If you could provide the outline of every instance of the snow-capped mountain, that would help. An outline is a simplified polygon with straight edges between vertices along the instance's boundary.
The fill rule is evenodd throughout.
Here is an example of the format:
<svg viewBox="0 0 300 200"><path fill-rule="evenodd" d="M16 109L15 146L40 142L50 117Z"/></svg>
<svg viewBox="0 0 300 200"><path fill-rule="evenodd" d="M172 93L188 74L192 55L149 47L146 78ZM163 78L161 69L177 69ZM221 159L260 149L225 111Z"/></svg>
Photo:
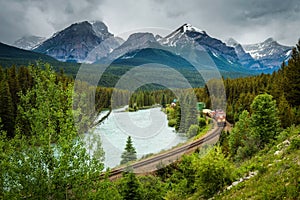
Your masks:
<svg viewBox="0 0 300 200"><path fill-rule="evenodd" d="M191 45L191 43L199 44L202 47L207 51L210 52L216 56L222 56L231 62L235 62L237 60L237 56L235 52L234 48L228 46L220 40L211 37L204 31L192 26L192 25L188 24L184 24L184 25L180 27L170 34L163 39L161 41L162 44L170 46L180 46L187 45L185 44Z"/></svg>
<svg viewBox="0 0 300 200"><path fill-rule="evenodd" d="M193 65L203 68L207 67L211 67L213 63L221 70L228 71L237 71L239 70L244 72L248 70L242 66L239 60L234 48L226 45L225 43L218 39L211 37L204 31L193 26L189 24L185 24L180 27L165 37L159 40L160 44L164 46L168 46L170 48L177 54L192 62Z"/></svg>
<svg viewBox="0 0 300 200"><path fill-rule="evenodd" d="M150 47L154 47L155 45L159 45L156 39L152 33L146 33L137 33L131 34L125 42L118 47L113 50L106 58L97 62L112 62L116 59L124 55L129 52L134 51L138 49L142 49ZM126 59L126 58L127 57L123 58Z"/></svg>
<svg viewBox="0 0 300 200"><path fill-rule="evenodd" d="M42 43L42 42L47 39L44 37L35 36L31 35L32 36L25 36L17 40L13 43L13 46L23 49L27 50L31 50Z"/></svg>
<svg viewBox="0 0 300 200"><path fill-rule="evenodd" d="M292 50L292 47L285 46L280 44L272 38L269 38L262 43L254 44L243 45L243 47L247 53L249 53L254 59L259 61L267 68L273 69L278 69L281 65L283 61L285 62L290 58Z"/></svg>
<svg viewBox="0 0 300 200"><path fill-rule="evenodd" d="M103 41L88 53L88 54L84 61L86 63L93 63L97 62L97 61L107 57L112 51L121 45L124 41L122 38L118 37L109 37Z"/></svg>
<svg viewBox="0 0 300 200"><path fill-rule="evenodd" d="M203 70L210 69L216 65L221 70L225 72L230 72L234 71L242 73L251 73L248 69L242 66L239 60L234 48L228 46L220 40L211 37L205 32L189 24L185 24L180 27L165 37L155 36L151 33L137 33L133 34L119 47L113 50L108 56L107 60L111 61L115 64L122 65L127 65L136 66L134 65L150 62L157 62L162 64L169 63L178 68L178 66L186 67L186 62L182 62L175 65L172 60L187 60L191 65L196 66ZM171 54L166 54L167 50ZM159 51L161 55L159 59ZM181 58L183 59L176 58L176 56Z"/></svg>
<svg viewBox="0 0 300 200"><path fill-rule="evenodd" d="M291 47L281 45L272 39L269 39L259 44L247 45L242 45L232 39L226 43L216 38L209 36L206 31L197 28L189 24L184 24L165 37L157 35L155 36L151 33L135 33L129 36L125 43L123 39L116 37L108 31L108 27L103 22L97 21L86 21L73 24L63 30L56 33L50 38L35 47L33 38L31 43L26 43L23 41L30 41L24 38L15 43L16 46L24 43L27 48L34 46L33 51L49 55L61 61L91 63L111 63L118 58L118 64L134 62L134 58L138 57L141 62L141 55L146 55L145 59L158 61L158 52L170 51L172 54L164 57L164 59L177 59L172 56L180 56L194 66L201 67L201 69L209 69L212 65L216 65L218 69L224 72L229 72L252 73L277 70L283 61L289 59L291 51ZM151 51L150 49L160 49L163 51ZM155 58L150 53L155 52ZM142 49L149 49L143 53Z"/></svg>
<svg viewBox="0 0 300 200"><path fill-rule="evenodd" d="M246 53L242 46L242 45L232 38L231 38L226 41L226 43L227 45L232 47L234 48L239 60L242 65L250 69L257 70L262 70L265 68L259 61L254 59L249 53Z"/></svg>
<svg viewBox="0 0 300 200"><path fill-rule="evenodd" d="M97 57L101 57L105 56L109 53L115 48L119 46L123 41L119 38L115 38L112 33L108 32L108 28L103 22L97 21L89 22L85 20L84 22L76 23L71 25L65 29L61 31L56 33L50 38L45 41L40 45L34 49L34 51L46 54L51 56L61 61L76 62L94 62ZM102 46L98 46L105 41L107 41ZM93 51L92 56L88 54Z"/></svg>

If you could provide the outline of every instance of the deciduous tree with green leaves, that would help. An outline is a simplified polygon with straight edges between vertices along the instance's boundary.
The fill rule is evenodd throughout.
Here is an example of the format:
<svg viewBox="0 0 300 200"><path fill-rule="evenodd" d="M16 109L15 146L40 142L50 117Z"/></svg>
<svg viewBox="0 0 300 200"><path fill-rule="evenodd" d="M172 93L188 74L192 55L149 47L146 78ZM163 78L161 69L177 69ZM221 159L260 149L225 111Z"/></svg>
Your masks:
<svg viewBox="0 0 300 200"><path fill-rule="evenodd" d="M195 186L193 187L197 188L196 196L200 199L207 199L211 197L218 192L223 190L225 186L232 182L232 173L233 166L231 162L226 158L222 152L221 148L218 146L212 149L203 157L194 161L193 165L196 170Z"/></svg>
<svg viewBox="0 0 300 200"><path fill-rule="evenodd" d="M244 145L244 141L247 136L248 135L249 135L250 130L249 126L250 120L250 116L248 111L246 110L244 110L239 117L239 121L235 124L235 126L230 133L228 141L230 154L233 156L236 154L239 147L243 147Z"/></svg>
<svg viewBox="0 0 300 200"><path fill-rule="evenodd" d="M78 199L87 198L96 188L94 183L99 177L103 168L103 164L86 153L86 149L82 141L79 139L77 130L74 124L72 105L72 101L73 83L65 86L61 83L56 81L56 74L46 65L46 69L32 68L30 73L34 76L35 83L34 87L20 96L20 103L18 107L19 119L16 130L16 136L10 140L1 137L1 146L3 141L7 141L6 146L4 149L5 154L4 165L0 164L6 169L2 171L0 176L5 178L1 180L4 199L19 199L23 198L42 199ZM28 125L28 129L24 130L22 124L25 120ZM29 131L26 135L22 131Z"/></svg>
<svg viewBox="0 0 300 200"><path fill-rule="evenodd" d="M276 138L280 131L280 120L278 116L278 110L276 106L276 102L271 95L267 94L262 94L257 96L256 96L251 105L251 117L248 112L249 111L244 110L240 116L238 121L235 126L232 130L229 136L229 147L230 153L232 157L238 160L243 160L250 157L255 154L258 150L262 149L268 143Z"/></svg>

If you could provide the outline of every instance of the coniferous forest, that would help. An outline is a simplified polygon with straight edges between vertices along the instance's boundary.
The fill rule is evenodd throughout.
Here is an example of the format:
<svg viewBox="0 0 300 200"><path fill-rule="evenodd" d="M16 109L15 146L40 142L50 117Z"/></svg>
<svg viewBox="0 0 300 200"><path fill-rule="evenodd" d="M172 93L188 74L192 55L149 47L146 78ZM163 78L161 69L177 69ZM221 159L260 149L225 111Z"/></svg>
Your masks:
<svg viewBox="0 0 300 200"><path fill-rule="evenodd" d="M188 96L191 90L182 90L181 97L176 96L169 89L128 91L98 86L95 90L95 112L89 112L90 107L85 107L84 103L89 94L84 92L90 89L86 83L80 83L78 87L82 92L74 103L74 78L62 71L56 72L47 64L4 68L0 67L0 199L145 199L208 199L213 197L217 199L299 199L300 187L300 73L300 40L292 52L291 59L277 71L272 73L233 79L227 78L222 81L225 86L227 106L226 115L227 121L233 125L232 129L222 133L216 146L206 146L189 155L182 156L181 160L161 168L151 175L137 176L129 170L120 178L113 181L109 179L109 170L104 172L103 159L105 155L101 147L101 140L98 144L98 152L91 156L84 147L84 141L78 140L80 136L93 127L93 123L101 111L120 107L129 104L128 111L136 111L159 104L168 115L169 125L191 137L197 135L206 125L205 119L192 118L190 114L183 120L181 119L180 102L193 102ZM211 101L207 87L193 89L198 101L204 102L209 109ZM129 137L121 163L136 159L135 150ZM175 98L179 99L177 109L171 110L168 104ZM220 80L210 80L210 84L217 88ZM114 91L117 96L116 100L111 103L111 96ZM196 112L195 106L191 105L190 112Z"/></svg>

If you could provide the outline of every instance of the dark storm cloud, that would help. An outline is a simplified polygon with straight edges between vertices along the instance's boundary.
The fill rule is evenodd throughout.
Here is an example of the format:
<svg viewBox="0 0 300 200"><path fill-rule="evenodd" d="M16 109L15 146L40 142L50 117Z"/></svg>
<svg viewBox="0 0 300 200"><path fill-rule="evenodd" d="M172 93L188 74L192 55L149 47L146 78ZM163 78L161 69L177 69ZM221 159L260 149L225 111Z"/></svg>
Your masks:
<svg viewBox="0 0 300 200"><path fill-rule="evenodd" d="M0 41L11 43L18 38L24 35L29 35L31 34L49 37L56 31L64 28L74 22L85 20L89 20L94 18L93 13L98 9L97 4L102 1L90 0L69 0L65 1L57 0L24 0L20 1L14 0L10 1L0 0L0 6L1 10L0 15L0 23L1 27L0 32ZM101 20L101 16L95 16L100 20Z"/></svg>
<svg viewBox="0 0 300 200"><path fill-rule="evenodd" d="M10 1L0 0L0 6L1 10L0 15L0 41L11 43L18 38L27 34L31 34L50 37L54 32L64 28L75 22L86 20L103 20L109 27L110 31L118 35L123 32L129 31L133 31L139 28L150 27L163 27L170 30L176 28L184 23L190 23L199 28L204 30L210 35L224 40L230 37L233 37L243 43L250 43L262 41L268 37L272 37L282 43L291 45L295 44L300 36L299 26L300 24L300 4L299 0L249 0L245 1L241 0L188 0L184 1L180 0L142 0L138 1L134 0L119 1L115 0L50 0L14 0Z"/></svg>

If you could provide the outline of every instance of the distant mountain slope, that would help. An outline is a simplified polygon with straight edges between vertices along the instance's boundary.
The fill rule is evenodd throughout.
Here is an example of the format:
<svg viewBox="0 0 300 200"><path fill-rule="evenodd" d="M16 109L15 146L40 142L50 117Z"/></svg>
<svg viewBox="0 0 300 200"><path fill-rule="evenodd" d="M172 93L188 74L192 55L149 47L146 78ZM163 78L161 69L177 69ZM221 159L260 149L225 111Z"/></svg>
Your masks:
<svg viewBox="0 0 300 200"><path fill-rule="evenodd" d="M109 53L115 48L119 46L123 41L119 38L114 38L112 34L108 30L107 26L102 22L98 21L92 22L85 21L83 22L73 24L61 31L56 33L50 38L45 41L40 45L34 49L34 51L46 54L51 56L61 61L74 62L80 63L85 61L90 52L100 45L104 40L110 39L108 44L106 41L106 45L98 49L100 56L105 56ZM94 62L90 56L87 62ZM93 56L97 59L97 54ZM94 55L96 52L94 50Z"/></svg>
<svg viewBox="0 0 300 200"><path fill-rule="evenodd" d="M272 38L268 38L268 39L261 43L245 45L243 45L243 47L247 53L248 53L255 59L259 61L267 68L273 69L278 69L281 65L284 60L285 62L290 58L292 47L285 46L280 44Z"/></svg>
<svg viewBox="0 0 300 200"><path fill-rule="evenodd" d="M226 42L228 46L230 46L234 48L239 60L242 65L252 70L263 70L265 69L264 65L262 65L259 61L254 59L249 53L246 53L242 46L242 45L232 38L231 38Z"/></svg>
<svg viewBox="0 0 300 200"><path fill-rule="evenodd" d="M180 54L184 54L187 48L191 48L192 51L200 51L204 49L199 49L199 44L203 48L208 52L209 52L213 55L214 59L225 59L224 62L226 62L230 65L234 64L238 65L241 64L237 62L238 59L236 54L234 48L228 46L220 40L215 38L210 37L206 32L199 29L189 24L184 24L173 32L164 38L160 40L161 44L169 46L174 47L176 51Z"/></svg>
<svg viewBox="0 0 300 200"><path fill-rule="evenodd" d="M152 33L133 33L135 34L131 34L125 42L118 47L113 50L106 58L98 60L98 62L112 62L119 57L122 56L127 53L140 49L152 47L155 45L159 45L156 39Z"/></svg>
<svg viewBox="0 0 300 200"><path fill-rule="evenodd" d="M57 62L57 60L49 56L39 53L21 49L11 46L1 43L0 44L0 59L24 60L24 62L30 61L41 60L48 62Z"/></svg>
<svg viewBox="0 0 300 200"><path fill-rule="evenodd" d="M13 43L13 46L23 49L27 50L31 50L39 45L44 41L47 39L44 37L35 36L31 35L33 36L25 36L19 39Z"/></svg>
<svg viewBox="0 0 300 200"><path fill-rule="evenodd" d="M218 39L212 38L206 34L206 32L200 30L188 24L184 24L166 37L156 37L151 33L135 33L129 36L129 38L119 47L115 49L108 55L107 60L103 59L97 62L101 63L109 60L113 62L113 64L131 66L137 66L138 63L143 64L147 62L154 63L156 62L174 66L177 68L183 68L187 70L186 65L193 66L188 69L191 69L197 67L198 69L205 70L219 69L223 74L228 72L232 73L233 72L240 75L253 74L254 72L242 66L237 56L233 47L230 47Z"/></svg>
<svg viewBox="0 0 300 200"><path fill-rule="evenodd" d="M119 74L121 76L126 72L136 66L140 66L145 64L149 64L149 68L151 65L156 66L163 65L171 69L176 70L189 81L192 86L195 87L204 86L205 82L199 73L194 67L193 65L183 58L166 50L161 49L149 48L145 48L143 49L137 49L133 51L129 52L118 58L113 61L107 70L108 73L114 74L113 72L117 69L123 73ZM164 77L166 79L175 82L177 81L177 77L171 77L175 74L165 74Z"/></svg>
<svg viewBox="0 0 300 200"><path fill-rule="evenodd" d="M21 49L1 43L0 44L0 66L4 67L5 68L13 66L11 65L22 66L27 66L30 64L34 64L34 65L39 61L43 62L44 63L48 63L52 66L54 70L58 71L61 69L63 69L65 73L74 77L75 77L79 68L80 64L74 63L66 63L58 61L50 56L45 55L40 53L30 51Z"/></svg>

